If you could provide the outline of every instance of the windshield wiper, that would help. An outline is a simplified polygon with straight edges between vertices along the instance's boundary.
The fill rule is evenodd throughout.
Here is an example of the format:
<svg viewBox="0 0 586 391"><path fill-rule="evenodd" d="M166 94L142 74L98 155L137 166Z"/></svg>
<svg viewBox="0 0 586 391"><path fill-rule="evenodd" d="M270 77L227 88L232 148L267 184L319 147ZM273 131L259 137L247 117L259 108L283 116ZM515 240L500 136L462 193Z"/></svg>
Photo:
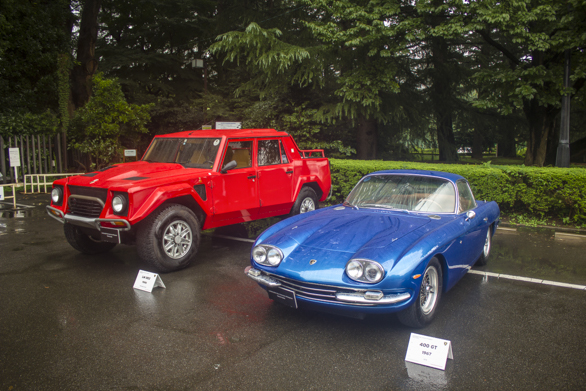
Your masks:
<svg viewBox="0 0 586 391"><path fill-rule="evenodd" d="M359 210L358 206L354 205L351 204L345 201L342 205L344 206L351 207L357 210Z"/></svg>
<svg viewBox="0 0 586 391"><path fill-rule="evenodd" d="M362 207L374 207L386 209L403 212L410 213L410 210L403 208L396 208L389 205L372 203L370 204L361 204Z"/></svg>
<svg viewBox="0 0 586 391"><path fill-rule="evenodd" d="M387 209L397 209L388 205L372 203L368 203L370 204L361 204L362 207L375 207Z"/></svg>

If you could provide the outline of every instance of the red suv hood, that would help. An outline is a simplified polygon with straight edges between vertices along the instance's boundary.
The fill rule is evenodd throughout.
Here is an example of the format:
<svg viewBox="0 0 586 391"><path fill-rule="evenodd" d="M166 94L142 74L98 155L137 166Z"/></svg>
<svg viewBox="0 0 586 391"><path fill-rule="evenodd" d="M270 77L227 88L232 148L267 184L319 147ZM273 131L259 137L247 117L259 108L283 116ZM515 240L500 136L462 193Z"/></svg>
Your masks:
<svg viewBox="0 0 586 391"><path fill-rule="evenodd" d="M191 177L201 175L205 175L212 170L207 169L191 168L185 168L181 164L173 163L152 163L140 161L138 162L126 163L114 165L101 170L82 175L69 178L68 184L76 186L87 186L103 188L120 187L128 188L139 182L153 181L157 182L164 178L165 183L169 183L172 177L178 177L187 176Z"/></svg>

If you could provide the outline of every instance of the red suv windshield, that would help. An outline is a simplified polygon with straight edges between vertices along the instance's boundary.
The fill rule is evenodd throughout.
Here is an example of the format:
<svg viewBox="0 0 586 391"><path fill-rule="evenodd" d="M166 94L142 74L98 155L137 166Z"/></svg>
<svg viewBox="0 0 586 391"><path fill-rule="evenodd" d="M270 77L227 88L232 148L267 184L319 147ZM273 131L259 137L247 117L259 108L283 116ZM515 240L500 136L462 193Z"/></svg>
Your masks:
<svg viewBox="0 0 586 391"><path fill-rule="evenodd" d="M184 165L185 167L206 168L212 168L219 148L221 139L217 138L157 138L152 143L143 160L148 162L177 163Z"/></svg>

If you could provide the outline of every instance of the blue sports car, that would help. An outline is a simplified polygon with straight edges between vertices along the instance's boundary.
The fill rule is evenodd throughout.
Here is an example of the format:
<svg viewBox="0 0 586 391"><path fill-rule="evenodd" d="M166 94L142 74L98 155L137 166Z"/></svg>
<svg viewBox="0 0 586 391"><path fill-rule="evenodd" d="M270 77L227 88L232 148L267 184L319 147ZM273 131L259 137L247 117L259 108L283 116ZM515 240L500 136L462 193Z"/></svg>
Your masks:
<svg viewBox="0 0 586 391"><path fill-rule="evenodd" d="M442 294L451 288L475 264L484 264L489 256L492 237L498 225L500 211L496 202L476 201L468 183L462 176L448 173L413 170L376 171L362 178L342 204L298 215L282 221L269 228L257 238L251 254L251 264L244 272L267 291L270 299L295 308L306 308L363 318L366 314L397 312L400 322L411 327L424 327L432 321Z"/></svg>

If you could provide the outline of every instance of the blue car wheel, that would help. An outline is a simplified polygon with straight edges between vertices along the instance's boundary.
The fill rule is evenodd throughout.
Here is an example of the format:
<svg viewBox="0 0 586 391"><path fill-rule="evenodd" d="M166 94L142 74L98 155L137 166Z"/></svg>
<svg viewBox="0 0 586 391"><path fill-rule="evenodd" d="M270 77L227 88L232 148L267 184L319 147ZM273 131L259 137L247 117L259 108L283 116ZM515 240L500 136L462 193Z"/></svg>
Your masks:
<svg viewBox="0 0 586 391"><path fill-rule="evenodd" d="M419 328L423 327L431 323L435 315L436 310L440 300L442 291L442 271L441 266L437 258L432 258L428 264L423 275L418 296L412 305L404 310L398 313L399 320L405 325L410 327Z"/></svg>
<svg viewBox="0 0 586 391"><path fill-rule="evenodd" d="M476 262L477 267L478 266L483 266L487 264L487 261L490 253L492 236L492 229L493 228L489 227L487 232L487 236L485 240L485 243L483 248L483 252Z"/></svg>

